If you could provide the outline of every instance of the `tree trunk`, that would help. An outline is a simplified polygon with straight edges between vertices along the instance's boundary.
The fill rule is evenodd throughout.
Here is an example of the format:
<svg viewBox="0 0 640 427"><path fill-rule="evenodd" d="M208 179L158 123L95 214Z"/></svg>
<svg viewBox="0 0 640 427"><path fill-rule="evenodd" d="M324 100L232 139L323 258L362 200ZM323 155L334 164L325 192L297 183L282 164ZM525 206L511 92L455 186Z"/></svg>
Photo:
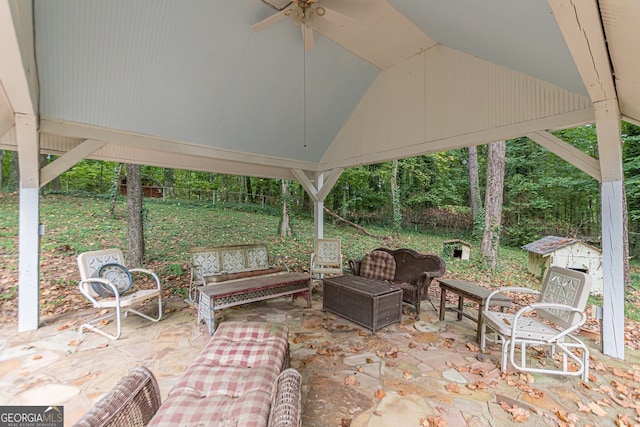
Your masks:
<svg viewBox="0 0 640 427"><path fill-rule="evenodd" d="M288 180L282 179L282 214L279 231L281 237L286 237L291 236L292 232L291 231L289 220L288 206L289 202L289 191Z"/></svg>
<svg viewBox="0 0 640 427"><path fill-rule="evenodd" d="M123 167L123 163L118 163L116 167L115 176L114 178L113 189L110 208L110 214L112 218L115 217L115 211L117 196L120 190L122 171Z"/></svg>
<svg viewBox="0 0 640 427"><path fill-rule="evenodd" d="M127 199L128 221L128 232L126 261L127 265L131 268L141 267L144 256L144 240L143 217L142 196L141 169L140 165L127 164Z"/></svg>
<svg viewBox="0 0 640 427"><path fill-rule="evenodd" d="M163 192L164 190L164 196L171 197L175 197L175 176L174 169L168 168L164 168L163 172L164 178L164 184L163 182L164 187Z"/></svg>
<svg viewBox="0 0 640 427"><path fill-rule="evenodd" d="M394 232L398 237L401 227L402 217L401 213L400 196L397 181L399 160L393 160L392 165L392 173L390 185L391 185L391 191L393 210L393 228Z"/></svg>
<svg viewBox="0 0 640 427"><path fill-rule="evenodd" d="M18 151L13 151L11 159L10 168L9 178L7 184L7 189L9 192L18 190L20 177L19 176L19 168Z"/></svg>
<svg viewBox="0 0 640 427"><path fill-rule="evenodd" d="M475 217L477 215L479 206L478 201L477 195L478 191L478 167L477 150L476 146L469 146L468 149L468 161L470 188L470 195L472 211L472 215Z"/></svg>
<svg viewBox="0 0 640 427"><path fill-rule="evenodd" d="M503 198L504 176L506 145L504 141L499 141L489 144L488 162L487 171L487 183L485 197L485 225L481 248L481 252L484 262L495 269L497 267L498 259L499 238L501 230L501 215Z"/></svg>
<svg viewBox="0 0 640 427"><path fill-rule="evenodd" d="M253 193L251 177L246 177L246 190L249 197L249 199L251 202L255 202L255 196Z"/></svg>
<svg viewBox="0 0 640 427"><path fill-rule="evenodd" d="M477 150L476 146L470 146L468 149L469 175L470 187L470 195L472 211L473 227L473 236L478 237L483 234L484 226L484 210L482 204L482 198L479 187Z"/></svg>
<svg viewBox="0 0 640 427"><path fill-rule="evenodd" d="M631 284L630 269L629 251L628 218L628 212L626 192L624 181L624 178L622 182L622 186L623 210L622 209L623 217L623 271L624 269L623 275L624 279L623 280L625 284Z"/></svg>

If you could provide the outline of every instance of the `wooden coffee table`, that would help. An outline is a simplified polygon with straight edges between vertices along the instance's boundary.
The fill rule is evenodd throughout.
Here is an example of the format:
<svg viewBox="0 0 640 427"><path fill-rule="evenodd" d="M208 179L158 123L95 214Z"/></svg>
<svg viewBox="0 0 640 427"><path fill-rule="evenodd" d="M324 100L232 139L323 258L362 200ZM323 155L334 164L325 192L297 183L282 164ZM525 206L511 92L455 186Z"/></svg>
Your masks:
<svg viewBox="0 0 640 427"><path fill-rule="evenodd" d="M480 344L481 334L482 313L486 299L491 292L489 289L479 286L467 281L454 279L436 279L440 282L441 294L439 316L441 322L445 317L445 311L453 311L457 313L457 320L462 320L463 316L472 320L478 324L476 336L476 341ZM503 310L511 305L512 299L504 295L498 294L491 299L493 305L499 306ZM466 298L479 304L478 318L464 312L464 299ZM452 293L458 295L458 303L457 307L446 307L446 295L447 291Z"/></svg>
<svg viewBox="0 0 640 427"><path fill-rule="evenodd" d="M387 282L353 275L345 275L323 279L323 310L328 310L369 329L374 333L379 329L394 323L400 322L402 313L402 288Z"/></svg>

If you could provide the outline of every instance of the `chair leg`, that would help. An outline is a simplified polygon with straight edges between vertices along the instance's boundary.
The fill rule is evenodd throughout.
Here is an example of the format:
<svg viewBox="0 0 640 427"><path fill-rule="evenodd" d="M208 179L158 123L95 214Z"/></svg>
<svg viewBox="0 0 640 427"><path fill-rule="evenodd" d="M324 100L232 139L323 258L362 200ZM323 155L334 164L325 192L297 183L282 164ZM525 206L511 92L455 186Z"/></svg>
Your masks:
<svg viewBox="0 0 640 427"><path fill-rule="evenodd" d="M80 335L82 335L84 329L86 329L97 333L110 339L115 340L119 339L121 332L121 314L120 307L116 307L114 313L110 313L100 317L81 325L79 331ZM99 328L95 324L109 318L115 316L116 320L116 334L114 335L110 334Z"/></svg>
<svg viewBox="0 0 640 427"><path fill-rule="evenodd" d="M160 294L158 297L158 313L157 317L152 317L136 310L134 309L128 309L127 312L130 312L153 322L157 322L161 320L162 314L162 297Z"/></svg>
<svg viewBox="0 0 640 427"><path fill-rule="evenodd" d="M198 292L198 288L203 285L196 285L192 283L190 283L188 294L188 300L184 300L188 303L194 306L196 306L198 302L197 300Z"/></svg>

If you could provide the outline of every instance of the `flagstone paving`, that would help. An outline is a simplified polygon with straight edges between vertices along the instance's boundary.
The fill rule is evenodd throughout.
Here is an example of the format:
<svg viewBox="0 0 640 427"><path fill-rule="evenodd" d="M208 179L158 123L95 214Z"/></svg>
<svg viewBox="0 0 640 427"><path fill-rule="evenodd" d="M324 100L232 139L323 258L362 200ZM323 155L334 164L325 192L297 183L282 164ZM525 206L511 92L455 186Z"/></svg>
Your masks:
<svg viewBox="0 0 640 427"><path fill-rule="evenodd" d="M303 426L320 427L444 426L565 425L640 425L640 352L626 349L625 362L602 356L594 342L590 340L592 358L592 381L584 385L580 378L546 375L502 374L497 366L500 357L497 346L486 354L480 354L475 344L475 323L465 319L440 321L433 308L425 304L419 320L404 314L402 322L382 329L375 334L335 315L323 312L320 293L313 293L311 310L305 307L301 299L291 303L289 297L224 309L220 320L254 320L286 323L290 330L291 365L302 373ZM78 311L55 318L43 319L41 329L18 334L16 324L0 324L0 405L64 405L65 424L70 425L106 393L133 367L145 364L156 376L164 399L181 374L201 350L209 338L206 327L196 324L197 312L176 296L165 302L165 315L160 323L152 323L135 316L125 318L121 340L112 341L93 333L78 334L77 329L84 319L94 315L94 311Z"/></svg>

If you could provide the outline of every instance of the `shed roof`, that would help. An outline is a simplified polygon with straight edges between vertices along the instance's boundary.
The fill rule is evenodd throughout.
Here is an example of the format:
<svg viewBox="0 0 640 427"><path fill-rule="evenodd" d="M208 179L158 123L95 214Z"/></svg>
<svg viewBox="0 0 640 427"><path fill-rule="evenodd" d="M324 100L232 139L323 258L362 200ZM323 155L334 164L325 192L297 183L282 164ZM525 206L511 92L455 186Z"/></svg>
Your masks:
<svg viewBox="0 0 640 427"><path fill-rule="evenodd" d="M599 249L587 244L578 239L565 237L551 236L548 236L523 246L522 249L541 255L546 255L566 247L579 243L594 249L594 250L601 251Z"/></svg>

